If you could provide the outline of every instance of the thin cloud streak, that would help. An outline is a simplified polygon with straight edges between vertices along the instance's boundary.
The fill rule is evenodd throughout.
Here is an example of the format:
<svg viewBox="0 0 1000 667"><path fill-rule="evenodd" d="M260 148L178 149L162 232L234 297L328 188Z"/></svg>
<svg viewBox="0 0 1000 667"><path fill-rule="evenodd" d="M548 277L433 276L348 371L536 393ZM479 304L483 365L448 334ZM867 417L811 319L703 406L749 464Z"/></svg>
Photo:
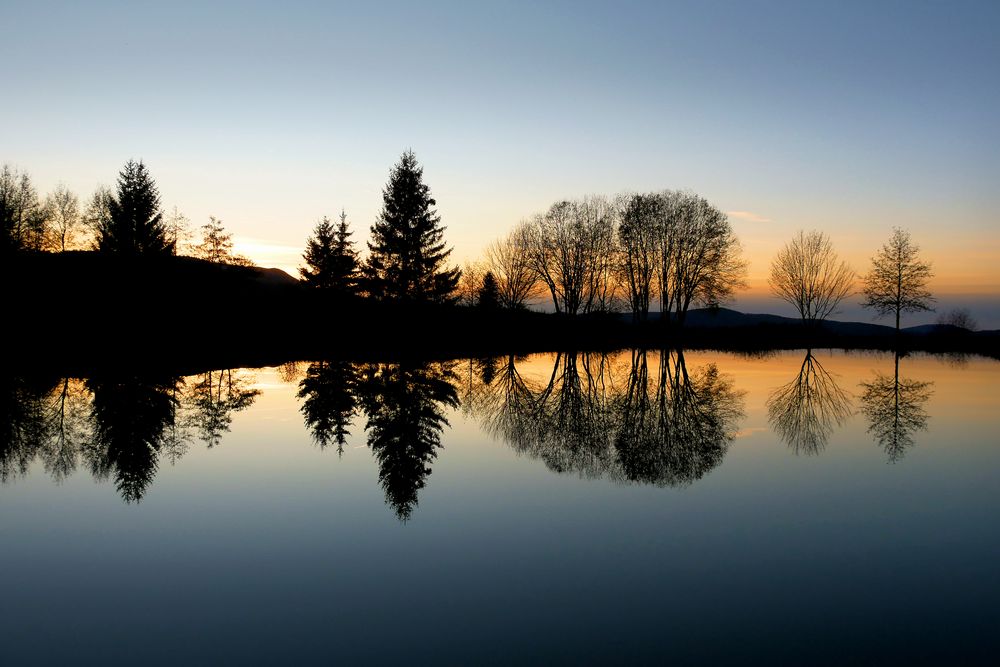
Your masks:
<svg viewBox="0 0 1000 667"><path fill-rule="evenodd" d="M745 220L752 222L759 222L761 223L772 222L772 220L752 212L746 211L729 211L725 214L730 217Z"/></svg>

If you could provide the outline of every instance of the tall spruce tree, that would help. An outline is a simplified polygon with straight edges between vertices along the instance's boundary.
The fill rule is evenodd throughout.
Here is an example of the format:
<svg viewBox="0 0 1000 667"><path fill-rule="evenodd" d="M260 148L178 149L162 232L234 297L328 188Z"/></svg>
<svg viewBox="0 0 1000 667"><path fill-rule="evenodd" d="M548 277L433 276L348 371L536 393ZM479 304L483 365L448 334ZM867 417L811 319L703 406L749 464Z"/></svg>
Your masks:
<svg viewBox="0 0 1000 667"><path fill-rule="evenodd" d="M423 169L419 165L412 151L406 151L393 168L383 194L383 209L371 230L370 252L364 273L369 293L389 300L452 303L460 275L460 269L446 266L446 261L451 252L443 240L444 231L428 186L422 182Z"/></svg>
<svg viewBox="0 0 1000 667"><path fill-rule="evenodd" d="M335 228L325 216L314 228L313 235L308 239L306 250L303 257L307 265L299 270L303 279L310 286L343 293L352 293L356 290L358 279L358 256L353 243L350 239L353 233L349 229L346 213L342 210L338 224Z"/></svg>
<svg viewBox="0 0 1000 667"><path fill-rule="evenodd" d="M126 255L171 254L173 250L173 243L168 237L160 206L160 197L156 186L146 166L140 161L129 160L119 174L116 195L108 201L109 215L107 219L100 222L97 231L97 246L100 251Z"/></svg>

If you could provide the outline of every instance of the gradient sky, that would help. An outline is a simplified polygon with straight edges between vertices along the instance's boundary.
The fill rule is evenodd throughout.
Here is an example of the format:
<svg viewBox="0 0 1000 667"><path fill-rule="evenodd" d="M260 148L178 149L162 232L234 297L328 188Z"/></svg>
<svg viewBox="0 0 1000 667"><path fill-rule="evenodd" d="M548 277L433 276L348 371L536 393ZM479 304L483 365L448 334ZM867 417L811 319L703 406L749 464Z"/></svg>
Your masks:
<svg viewBox="0 0 1000 667"><path fill-rule="evenodd" d="M1000 303L1000 3L927 2L453 3L154 3L55 3L0 0L0 56L5 64L0 121L0 159L29 172L43 194L61 180L85 198L99 183L110 184L128 157L146 160L160 187L165 207L176 206L198 226L217 215L257 263L292 269L316 219L346 210L362 241L376 215L388 170L405 148L413 148L424 167L458 262L476 257L489 240L560 198L632 190L691 188L729 213L750 260L751 295L763 293L770 259L798 228L826 230L853 266L861 271L895 224L910 229L937 270L936 292Z"/></svg>

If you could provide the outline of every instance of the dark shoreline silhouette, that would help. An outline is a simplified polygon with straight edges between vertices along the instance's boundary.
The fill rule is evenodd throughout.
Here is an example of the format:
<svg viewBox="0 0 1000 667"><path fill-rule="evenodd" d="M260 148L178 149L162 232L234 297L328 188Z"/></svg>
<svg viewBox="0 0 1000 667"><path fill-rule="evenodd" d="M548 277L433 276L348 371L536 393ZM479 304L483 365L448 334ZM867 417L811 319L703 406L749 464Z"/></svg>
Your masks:
<svg viewBox="0 0 1000 667"><path fill-rule="evenodd" d="M276 365L294 359L347 359L361 361L448 359L569 350L590 351L672 347L742 351L823 348L973 353L1000 358L1000 332L971 332L948 326L916 327L897 335L892 327L870 324L826 322L816 327L803 327L797 320L770 315L747 315L724 309L692 310L683 328L656 319L634 324L628 314L594 314L571 316L525 310L512 311L426 303L390 303L313 291L280 270L217 264L192 258L167 256L136 259L85 252L24 254L10 257L2 272L10 330L17 343L6 347L4 363L14 367L59 369L62 374L84 374L97 368L142 366L187 373L211 369Z"/></svg>

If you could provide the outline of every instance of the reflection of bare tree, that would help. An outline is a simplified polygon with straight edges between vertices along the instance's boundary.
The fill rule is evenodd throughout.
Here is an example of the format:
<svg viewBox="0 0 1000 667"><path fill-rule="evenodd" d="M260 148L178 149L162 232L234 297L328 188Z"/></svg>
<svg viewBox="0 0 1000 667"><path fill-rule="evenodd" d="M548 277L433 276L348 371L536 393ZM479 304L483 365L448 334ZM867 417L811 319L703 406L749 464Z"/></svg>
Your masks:
<svg viewBox="0 0 1000 667"><path fill-rule="evenodd" d="M336 444L338 453L342 454L346 439L349 434L349 427L356 409L355 388L357 372L353 364L343 361L331 361L311 363L299 385L298 397L304 399L301 410L316 443L323 449L332 442Z"/></svg>
<svg viewBox="0 0 1000 667"><path fill-rule="evenodd" d="M233 413L241 411L251 406L259 394L260 390L247 388L256 380L241 371L226 370L205 372L193 385L185 401L190 414L191 423L198 431L199 436L210 448L220 443L223 434L229 431Z"/></svg>
<svg viewBox="0 0 1000 667"><path fill-rule="evenodd" d="M89 379L86 384L93 395L91 411L93 422L93 440L86 448L84 453L96 478L113 476L120 494L126 502L140 501L156 473L160 449L163 445L166 431L175 421L177 404L174 394L178 379L148 379L136 377L102 377Z"/></svg>
<svg viewBox="0 0 1000 667"><path fill-rule="evenodd" d="M505 439L516 451L541 459L556 472L571 472L590 477L605 476L619 481L667 485L688 484L719 464L735 434L735 425L742 414L742 397L712 364L689 374L682 352L662 352L657 372L650 378L646 352L634 351L626 381L612 359L606 355L578 354L557 354L547 384L529 384L519 374L512 358L499 369L490 401L481 401L477 413L488 431Z"/></svg>
<svg viewBox="0 0 1000 667"><path fill-rule="evenodd" d="M774 390L767 401L769 420L772 427L779 435L796 453L817 454L823 450L835 427L841 425L852 413L851 396L839 387L833 377L808 350L798 374L791 382Z"/></svg>
<svg viewBox="0 0 1000 667"><path fill-rule="evenodd" d="M89 436L89 416L87 391L82 382L68 378L53 382L47 380L34 381L8 376L3 379L4 384L0 420L0 479L5 481L13 476L24 474L34 458L40 458L45 468L58 483L76 469L81 449Z"/></svg>
<svg viewBox="0 0 1000 667"><path fill-rule="evenodd" d="M49 396L46 408L46 420L49 426L47 442L41 453L45 468L57 482L63 480L76 469L80 451L90 436L89 411L89 395L83 382L65 377Z"/></svg>
<svg viewBox="0 0 1000 667"><path fill-rule="evenodd" d="M47 437L47 427L45 417L45 398L52 389L52 384L47 382L32 382L22 377L4 375L0 400L0 481L6 482L26 473L31 463L42 449Z"/></svg>
<svg viewBox="0 0 1000 667"><path fill-rule="evenodd" d="M715 364L709 364L689 374L682 351L665 351L660 354L658 376L653 397L648 378L646 354L641 352L634 355L616 443L620 465L627 479L643 483L674 486L690 484L720 464L735 436L737 422L742 418L743 394L734 389L730 380L719 373Z"/></svg>
<svg viewBox="0 0 1000 667"><path fill-rule="evenodd" d="M896 353L894 357L894 376L887 376L877 372L873 382L863 383L862 410L869 422L868 432L874 436L875 440L885 451L890 462L897 462L914 443L913 432L927 428L929 417L923 406L932 394L932 382L921 382L899 377L900 354Z"/></svg>
<svg viewBox="0 0 1000 667"><path fill-rule="evenodd" d="M454 382L457 378L450 364L442 363L416 364L367 365L359 374L357 395L367 418L368 443L379 465L379 479L387 500L402 521L409 518L417 504L417 495L431 471L430 465L436 456L442 430L448 423L444 413L444 407L458 407L458 396Z"/></svg>

